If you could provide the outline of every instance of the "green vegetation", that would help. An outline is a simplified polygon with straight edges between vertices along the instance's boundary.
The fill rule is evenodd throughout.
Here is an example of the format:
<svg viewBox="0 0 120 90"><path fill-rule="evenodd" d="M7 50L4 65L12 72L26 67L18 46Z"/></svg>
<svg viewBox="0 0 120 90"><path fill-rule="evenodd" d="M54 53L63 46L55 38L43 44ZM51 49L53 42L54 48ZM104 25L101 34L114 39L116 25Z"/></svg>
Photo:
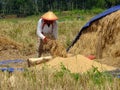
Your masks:
<svg viewBox="0 0 120 90"><path fill-rule="evenodd" d="M0 14L5 15L17 15L17 17L23 17L31 15L37 15L44 12L49 11L47 10L57 11L61 12L61 11L82 10L88 10L88 9L90 10L94 8L103 8L101 9L109 8L113 6L118 5L120 4L120 1L118 0L1 0L0 3Z"/></svg>
<svg viewBox="0 0 120 90"><path fill-rule="evenodd" d="M47 66L43 67L43 69L39 70L35 68L33 69L27 69L23 72L14 72L12 75L7 72L0 72L1 76L0 79L1 81L0 86L0 90L28 90L26 89L31 90L119 90L120 86L119 87L120 81L120 79L114 77L108 74L103 72L99 72L96 67L94 67L89 71L86 73L71 73L62 63L61 65L61 69L59 70L54 70L52 67L52 69Z"/></svg>

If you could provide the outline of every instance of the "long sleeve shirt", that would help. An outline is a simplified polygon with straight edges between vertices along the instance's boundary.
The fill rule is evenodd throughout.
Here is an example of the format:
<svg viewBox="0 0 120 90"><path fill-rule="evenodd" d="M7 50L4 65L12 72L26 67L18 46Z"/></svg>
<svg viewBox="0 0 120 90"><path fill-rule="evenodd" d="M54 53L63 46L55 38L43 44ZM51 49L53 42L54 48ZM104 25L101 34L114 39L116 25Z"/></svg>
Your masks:
<svg viewBox="0 0 120 90"><path fill-rule="evenodd" d="M58 26L57 26L57 21L55 21L53 22L53 27L51 23L49 27L48 26L47 24L44 25L44 27L43 27L43 23L44 23L43 19L39 19L39 21L38 21L38 25L37 25L37 35L42 39L44 39L46 37L44 35L45 32L46 34L52 34L56 40L58 36ZM43 28L42 27L43 27Z"/></svg>

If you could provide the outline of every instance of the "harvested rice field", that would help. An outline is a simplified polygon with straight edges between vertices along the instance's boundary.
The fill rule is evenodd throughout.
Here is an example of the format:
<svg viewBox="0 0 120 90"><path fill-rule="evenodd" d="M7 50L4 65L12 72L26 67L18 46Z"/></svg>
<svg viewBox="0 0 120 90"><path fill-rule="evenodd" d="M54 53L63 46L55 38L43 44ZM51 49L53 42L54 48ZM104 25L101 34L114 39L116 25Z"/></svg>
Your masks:
<svg viewBox="0 0 120 90"><path fill-rule="evenodd" d="M28 58L34 58L35 60L39 60L37 52L38 50L38 38L36 34L36 27L38 18L33 20L28 18L20 19L17 18L13 19L4 19L0 21L0 69L2 70L0 79L1 81L0 86L1 90L22 90L26 89L33 90L59 90L80 90L78 89L85 90L89 89L96 90L103 90L103 88L107 90L111 88L117 90L119 90L119 70L120 66L119 61L120 63L119 56L119 30L114 31L112 30L117 26L111 26L113 24L109 19L109 15L98 21L92 23L90 27L83 31L81 36L74 46L70 48L69 52L66 52L66 50L76 35L82 27L90 18L95 15L86 15L84 19L76 20L77 19L72 20L60 21L59 24L59 35L58 40L49 40L44 46L42 51L47 52L53 56L52 59L45 61L41 63L28 66ZM110 29L110 31L105 30L101 27L106 27L102 23L108 22L112 28L111 30L108 24L106 28ZM115 25L119 23L118 18ZM119 25L117 25L118 29L119 29ZM9 72L3 72L7 70ZM117 14L119 12L114 12ZM43 55L44 57L44 52Z"/></svg>
<svg viewBox="0 0 120 90"><path fill-rule="evenodd" d="M58 41L52 40L51 40L45 45L44 46L44 50L46 51L50 51L51 55L55 56L54 57L53 59L48 62L45 63L52 66L60 65L58 64L62 63L72 71L75 72L86 71L90 69L94 64L97 68L98 66L101 71L101 66L107 67L103 70L112 70L120 67L120 51L119 46L120 38L119 40L120 32L119 34L120 24L119 26L120 18L120 11L118 11L108 15L101 19L97 21L93 22L91 26L82 31L82 34L79 39L75 44L73 47L71 47L69 52L66 52L67 44L69 45L71 43L75 36L86 22L85 21L87 21L92 17L90 16L85 18L87 19L84 21L80 20L67 21L63 21L59 22L59 36ZM37 41L36 31L35 29L37 24L37 20L20 20L16 21L0 21L1 25L0 26L1 30L0 39L0 60L10 60L19 59L26 60L29 58L36 58L37 56L37 45L36 47ZM96 57L92 60L91 60L86 56L90 56L88 55L92 55ZM22 65L27 67L27 62L26 65ZM80 69L82 68L86 69L84 70ZM95 64L93 63L97 63L97 65ZM77 69L78 71L75 70Z"/></svg>

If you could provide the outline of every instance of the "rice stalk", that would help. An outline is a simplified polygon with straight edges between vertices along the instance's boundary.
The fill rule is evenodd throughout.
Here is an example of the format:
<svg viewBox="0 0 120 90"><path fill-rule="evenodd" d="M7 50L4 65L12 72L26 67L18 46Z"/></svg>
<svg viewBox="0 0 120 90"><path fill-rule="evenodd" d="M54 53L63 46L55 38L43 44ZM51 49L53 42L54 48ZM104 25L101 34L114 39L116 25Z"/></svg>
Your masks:
<svg viewBox="0 0 120 90"><path fill-rule="evenodd" d="M67 53L65 48L59 41L55 40L51 40L49 39L48 43L43 45L43 50L45 51L49 51L53 57L59 56L62 57L67 57Z"/></svg>

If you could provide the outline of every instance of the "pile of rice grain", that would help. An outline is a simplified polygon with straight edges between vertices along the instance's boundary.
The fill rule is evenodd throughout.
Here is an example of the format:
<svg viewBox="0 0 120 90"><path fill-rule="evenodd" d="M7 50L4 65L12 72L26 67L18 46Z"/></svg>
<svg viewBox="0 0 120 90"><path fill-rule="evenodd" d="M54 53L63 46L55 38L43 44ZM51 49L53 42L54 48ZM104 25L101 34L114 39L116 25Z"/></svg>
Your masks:
<svg viewBox="0 0 120 90"><path fill-rule="evenodd" d="M86 55L91 54L96 55L97 58L108 57L108 56L111 57L119 57L120 55L120 46L119 48L120 42L120 32L119 34L120 30L120 10L118 11L117 11L98 20L92 23L91 26L90 26L82 31L82 34L79 39L76 43L70 50L71 53L78 54L82 54Z"/></svg>
<svg viewBox="0 0 120 90"><path fill-rule="evenodd" d="M49 39L47 44L44 44L43 46L43 50L46 51L50 52L50 54L54 57L60 56L61 57L67 57L67 53L65 48L59 41L55 40L53 40Z"/></svg>

